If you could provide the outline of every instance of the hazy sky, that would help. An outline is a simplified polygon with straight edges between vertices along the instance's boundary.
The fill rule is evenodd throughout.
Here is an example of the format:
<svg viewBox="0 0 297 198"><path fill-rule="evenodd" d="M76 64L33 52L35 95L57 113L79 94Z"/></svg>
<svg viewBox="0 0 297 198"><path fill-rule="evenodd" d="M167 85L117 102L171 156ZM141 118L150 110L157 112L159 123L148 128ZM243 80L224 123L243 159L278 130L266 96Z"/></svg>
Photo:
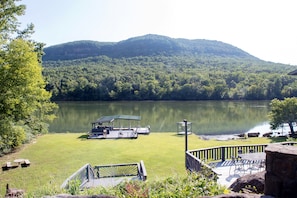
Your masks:
<svg viewBox="0 0 297 198"><path fill-rule="evenodd" d="M33 39L47 44L46 47L67 42L81 40L110 41L115 42L127 39L133 37L148 34L157 34L177 38L218 40L235 46L263 60L288 64L297 65L297 13L295 0L22 0L20 3L27 5L26 14L20 18L20 22L25 25L32 22L35 26L35 32Z"/></svg>

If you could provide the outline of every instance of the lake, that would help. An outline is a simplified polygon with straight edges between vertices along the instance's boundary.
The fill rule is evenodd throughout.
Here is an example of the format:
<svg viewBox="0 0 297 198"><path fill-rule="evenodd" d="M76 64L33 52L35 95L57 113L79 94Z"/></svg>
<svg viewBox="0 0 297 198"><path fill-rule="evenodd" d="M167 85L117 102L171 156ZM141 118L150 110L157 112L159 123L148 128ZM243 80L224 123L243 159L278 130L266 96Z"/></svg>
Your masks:
<svg viewBox="0 0 297 198"><path fill-rule="evenodd" d="M236 134L246 132L253 129L254 127L261 126L268 121L267 115L269 111L269 101L136 101L128 102L57 102L59 109L57 113L58 118L53 121L50 125L49 131L53 133L56 132L88 132L91 128L91 123L102 116L123 114L126 115L138 115L142 117L140 124L142 126L150 125L152 132L177 132L177 122L182 122L185 118L188 122L192 122L192 130L195 134L202 135Z"/></svg>

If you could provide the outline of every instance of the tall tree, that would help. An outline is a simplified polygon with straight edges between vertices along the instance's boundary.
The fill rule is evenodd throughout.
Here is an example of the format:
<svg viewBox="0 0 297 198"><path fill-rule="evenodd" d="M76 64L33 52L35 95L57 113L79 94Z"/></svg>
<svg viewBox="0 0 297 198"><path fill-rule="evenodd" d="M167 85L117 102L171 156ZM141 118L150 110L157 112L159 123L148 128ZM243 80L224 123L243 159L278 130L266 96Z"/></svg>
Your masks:
<svg viewBox="0 0 297 198"><path fill-rule="evenodd" d="M0 24L1 40L2 42L7 40L7 39L11 38L12 35L18 31L17 29L19 25L19 24L17 21L17 16L20 16L24 14L25 10L26 7L23 5L17 5L15 4L16 0L1 0L0 7Z"/></svg>
<svg viewBox="0 0 297 198"><path fill-rule="evenodd" d="M285 98L284 100L274 99L271 102L271 109L269 115L271 128L274 129L278 128L280 126L285 123L289 123L288 124L290 128L291 134L292 134L296 133L294 131L293 123L297 121L297 98L293 97L294 98Z"/></svg>
<svg viewBox="0 0 297 198"><path fill-rule="evenodd" d="M33 33L33 25L29 25L26 30L18 31L18 24L16 16L24 14L25 6L15 4L16 0L2 0L0 6L0 67L0 118L0 154L7 152L23 143L27 138L40 133L46 133L48 129L47 121L54 119L53 111L57 108L56 104L50 102L51 94L45 90L45 82L42 75L42 67L40 63L43 45L29 39L31 33Z"/></svg>

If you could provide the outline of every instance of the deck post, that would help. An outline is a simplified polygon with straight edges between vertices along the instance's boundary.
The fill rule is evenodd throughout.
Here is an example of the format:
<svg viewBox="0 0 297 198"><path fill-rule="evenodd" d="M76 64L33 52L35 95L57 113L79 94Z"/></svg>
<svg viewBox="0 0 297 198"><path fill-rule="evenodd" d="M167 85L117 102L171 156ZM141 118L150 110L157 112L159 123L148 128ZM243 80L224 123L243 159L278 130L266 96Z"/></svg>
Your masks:
<svg viewBox="0 0 297 198"><path fill-rule="evenodd" d="M91 167L89 164L87 167L87 179L89 182L92 178L93 179L95 178L91 177Z"/></svg>
<svg viewBox="0 0 297 198"><path fill-rule="evenodd" d="M226 161L225 160L225 147L223 147L225 146L221 147L221 152L222 162Z"/></svg>

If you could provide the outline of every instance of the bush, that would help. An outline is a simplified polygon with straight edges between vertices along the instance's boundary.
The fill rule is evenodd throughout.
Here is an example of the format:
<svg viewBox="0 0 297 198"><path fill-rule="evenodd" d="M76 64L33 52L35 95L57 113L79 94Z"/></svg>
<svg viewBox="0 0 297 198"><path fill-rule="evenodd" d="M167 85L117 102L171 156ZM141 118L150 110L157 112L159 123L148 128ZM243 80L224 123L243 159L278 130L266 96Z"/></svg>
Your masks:
<svg viewBox="0 0 297 198"><path fill-rule="evenodd" d="M72 187L66 192L73 195L104 195L113 196L121 198L136 198L134 197L143 198L147 197L154 198L165 198L169 197L171 198L190 197L213 196L226 193L225 187L219 185L216 181L216 177L209 177L209 171L204 171L197 173L190 173L182 177L177 175L170 177L163 180L155 181L155 180L145 182L141 181L131 181L123 182L116 186L108 188L100 187L84 189L83 191L79 191L79 183L75 180L70 186ZM53 195L57 194L64 193L62 189L58 190L52 186L53 189L49 188L43 188L41 191L33 193L27 195L27 197L31 197L49 195Z"/></svg>
<svg viewBox="0 0 297 198"><path fill-rule="evenodd" d="M9 122L2 121L0 124L0 153L1 155L9 153L12 150L18 147L22 144L25 139L25 133L24 129L20 126L16 126Z"/></svg>
<svg viewBox="0 0 297 198"><path fill-rule="evenodd" d="M81 191L81 194L87 195L102 194L113 196L126 198L129 197L152 197L150 198L170 197L172 198L189 197L212 196L222 194L227 190L222 186L219 185L214 177L209 177L209 173L207 171L203 171L199 173L189 173L186 177L175 176L169 177L163 180L142 182L143 181L134 181L124 182L115 187L111 188L105 188L99 187L95 189L86 189L85 191Z"/></svg>

